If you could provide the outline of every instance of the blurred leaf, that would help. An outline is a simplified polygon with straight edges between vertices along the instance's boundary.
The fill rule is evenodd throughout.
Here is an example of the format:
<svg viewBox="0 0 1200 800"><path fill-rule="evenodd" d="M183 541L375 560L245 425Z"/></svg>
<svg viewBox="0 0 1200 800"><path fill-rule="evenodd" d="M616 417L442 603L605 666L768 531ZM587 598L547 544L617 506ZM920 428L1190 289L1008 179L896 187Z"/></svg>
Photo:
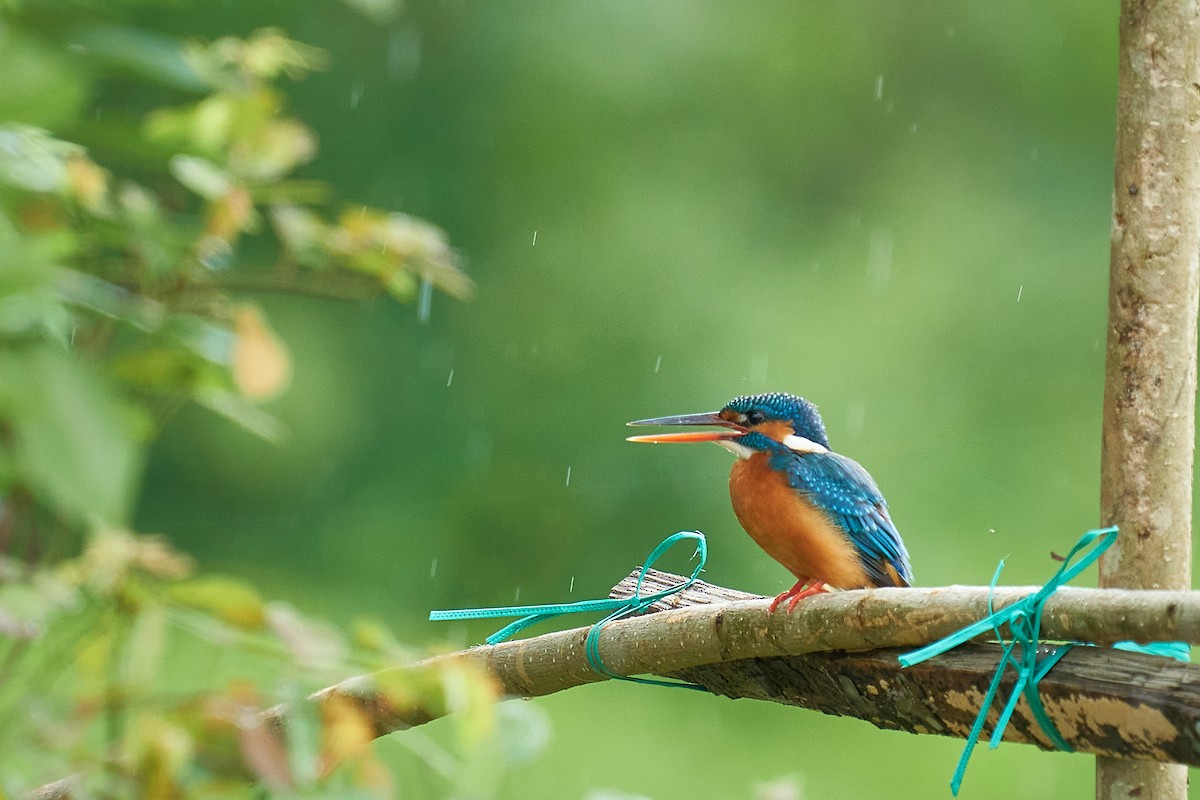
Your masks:
<svg viewBox="0 0 1200 800"><path fill-rule="evenodd" d="M0 636L16 639L42 636L55 615L78 608L81 600L75 587L51 573L39 571L31 579L21 580L28 569L22 564L12 575L6 575L0 585Z"/></svg>
<svg viewBox="0 0 1200 800"><path fill-rule="evenodd" d="M0 335L14 336L40 332L66 346L70 323L70 317L55 288L54 278L56 273L49 254L30 237L21 238L0 236Z"/></svg>
<svg viewBox="0 0 1200 800"><path fill-rule="evenodd" d="M271 207L270 214L276 232L285 248L289 251L298 264L307 266L322 267L327 265L330 259L325 243L327 232L327 225L316 213L294 205L280 204Z"/></svg>
<svg viewBox="0 0 1200 800"><path fill-rule="evenodd" d="M155 331L163 325L166 311L162 304L127 289L84 272L68 269L58 269L55 275L57 288L62 299L71 304L86 308L108 317L128 323L145 331Z"/></svg>
<svg viewBox="0 0 1200 800"><path fill-rule="evenodd" d="M184 728L157 715L143 713L137 715L130 721L125 746L125 757L132 766L133 773L138 782L137 796L149 800L173 800L182 794L182 783L194 753L194 741Z"/></svg>
<svg viewBox="0 0 1200 800"><path fill-rule="evenodd" d="M207 46L193 46L189 54L196 64L213 73L226 75L226 81L230 80L229 69L234 68L243 82L274 79L282 73L296 79L311 71L324 68L327 62L326 54L318 48L289 39L283 32L274 28L265 28L254 32L248 39L224 37Z"/></svg>
<svg viewBox="0 0 1200 800"><path fill-rule="evenodd" d="M205 364L199 362L195 354L170 347L154 347L121 355L112 362L111 368L114 375L131 387L165 395L183 393L190 396L195 386L205 384Z"/></svg>
<svg viewBox="0 0 1200 800"><path fill-rule="evenodd" d="M311 786L317 780L322 742L322 730L319 707L305 696L300 695L290 699L287 704L286 718L288 722L286 729L286 738L290 773L297 784L302 787Z"/></svg>
<svg viewBox="0 0 1200 800"><path fill-rule="evenodd" d="M109 199L109 173L81 154L68 158L66 165L67 191L86 211L97 215L108 215L111 211Z"/></svg>
<svg viewBox="0 0 1200 800"><path fill-rule="evenodd" d="M207 612L232 625L247 630L260 630L266 625L266 604L256 590L248 584L233 578L214 575L208 575L172 585L169 590L169 597L179 604Z"/></svg>
<svg viewBox="0 0 1200 800"><path fill-rule="evenodd" d="M162 657L166 646L167 628L167 618L164 608L153 602L142 607L134 619L122 649L119 678L121 685L140 692L152 691L160 674Z"/></svg>
<svg viewBox="0 0 1200 800"><path fill-rule="evenodd" d="M326 201L331 193L330 187L322 181L309 179L280 179L274 181L255 184L249 188L255 201L261 204L317 204Z"/></svg>
<svg viewBox="0 0 1200 800"><path fill-rule="evenodd" d="M64 190L68 184L66 164L69 158L83 152L83 147L53 138L45 131L34 127L9 125L0 127L0 182L35 192L55 192Z"/></svg>
<svg viewBox="0 0 1200 800"><path fill-rule="evenodd" d="M490 675L480 668L463 663L448 663L441 669L441 682L448 712L454 715L463 745L469 749L478 745L496 730L496 705L499 699L497 685Z"/></svg>
<svg viewBox="0 0 1200 800"><path fill-rule="evenodd" d="M102 594L111 594L125 585L129 575L136 571L161 579L178 579L187 576L193 569L191 559L175 550L161 537L137 535L126 529L103 527L93 532L81 557L74 562L74 570L81 583Z"/></svg>
<svg viewBox="0 0 1200 800"><path fill-rule="evenodd" d="M49 346L32 345L0 351L0 414L12 432L11 454L20 476L67 516L81 522L95 518L117 524L126 517L141 460L140 428L135 411L88 366Z"/></svg>
<svg viewBox="0 0 1200 800"><path fill-rule="evenodd" d="M146 132L149 139L184 145L190 144L207 154L218 155L228 142L237 112L238 99L230 96L219 94L204 99L192 106L156 109L146 118Z"/></svg>
<svg viewBox="0 0 1200 800"><path fill-rule="evenodd" d="M406 215L359 207L343 213L328 239L329 247L336 253L345 257L350 268L376 276L391 293L404 299L410 299L409 289L415 286L418 279L424 279L458 297L467 298L473 293L474 283L458 267L458 256L449 245L443 231L431 224Z"/></svg>
<svg viewBox="0 0 1200 800"><path fill-rule="evenodd" d="M317 151L316 137L304 124L292 119L275 119L265 122L253 137L247 137L246 146L231 153L230 164L237 174L251 181L268 182L280 179L299 165L312 160Z"/></svg>
<svg viewBox="0 0 1200 800"><path fill-rule="evenodd" d="M182 184L203 198L216 201L226 195L232 187L232 181L229 175L212 163L199 157L184 155L177 155L170 160L170 168L173 175Z"/></svg>
<svg viewBox="0 0 1200 800"><path fill-rule="evenodd" d="M57 127L77 117L90 88L90 77L59 49L47 45L11 26L0 26L0 70L4 83L0 96L0 121L51 127Z"/></svg>
<svg viewBox="0 0 1200 800"><path fill-rule="evenodd" d="M404 646L397 640L391 630L378 620L370 619L359 619L354 622L352 629L353 642L355 646L368 652L377 654L393 664L403 663L415 660L415 654L411 649Z"/></svg>
<svg viewBox="0 0 1200 800"><path fill-rule="evenodd" d="M233 359L233 370L235 382L243 395L252 400L261 401L273 398L285 389L291 377L291 360L284 344L269 327L263 313L255 306L246 304L239 307L235 313L235 332L237 336Z"/></svg>
<svg viewBox="0 0 1200 800"><path fill-rule="evenodd" d="M266 616L268 626L290 651L298 665L321 672L334 671L338 664L344 661L348 651L338 631L325 623L305 617L290 605L280 602L273 602L267 605Z"/></svg>
<svg viewBox="0 0 1200 800"><path fill-rule="evenodd" d="M201 389L193 396L197 403L237 424L246 430L268 441L278 441L284 437L284 429L277 419L233 392L216 389Z"/></svg>
<svg viewBox="0 0 1200 800"><path fill-rule="evenodd" d="M375 728L365 712L350 698L333 693L321 702L322 733L322 771L327 774L344 761L356 760L369 755L372 741L375 737Z"/></svg>
<svg viewBox="0 0 1200 800"><path fill-rule="evenodd" d="M183 91L198 92L208 89L210 85L193 67L184 54L184 45L174 38L155 32L139 28L90 21L73 29L65 36L91 60L97 62L97 66L108 68Z"/></svg>
<svg viewBox="0 0 1200 800"><path fill-rule="evenodd" d="M199 316L187 314L176 314L166 319L162 327L163 335L180 344L193 353L216 365L225 366L232 366L237 339L234 332L208 319Z"/></svg>
<svg viewBox="0 0 1200 800"><path fill-rule="evenodd" d="M215 239L223 243L233 243L242 232L252 232L257 230L259 218L248 190L240 184L234 184L226 194L210 203L206 223L206 239ZM213 269L212 259L201 256L201 262ZM228 264L221 264L219 268L225 268ZM203 243L197 250L203 250Z"/></svg>
<svg viewBox="0 0 1200 800"><path fill-rule="evenodd" d="M261 714L255 708L244 708L236 721L240 751L246 764L254 775L270 789L275 791L291 788L293 784L287 748L275 730L263 721Z"/></svg>

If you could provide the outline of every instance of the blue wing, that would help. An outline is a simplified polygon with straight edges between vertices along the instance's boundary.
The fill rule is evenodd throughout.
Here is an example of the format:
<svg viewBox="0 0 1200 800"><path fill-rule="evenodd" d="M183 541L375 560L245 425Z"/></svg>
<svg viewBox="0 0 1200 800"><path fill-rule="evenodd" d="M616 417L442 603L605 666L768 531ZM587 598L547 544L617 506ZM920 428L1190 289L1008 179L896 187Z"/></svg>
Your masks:
<svg viewBox="0 0 1200 800"><path fill-rule="evenodd" d="M886 502L874 480L866 470L855 461L834 453L811 453L802 455L789 454L776 456L772 466L786 471L790 485L830 518L832 522L844 531L856 549L861 563L872 581L879 586L895 585L885 566L891 565L907 585L913 582L908 553L889 515Z"/></svg>

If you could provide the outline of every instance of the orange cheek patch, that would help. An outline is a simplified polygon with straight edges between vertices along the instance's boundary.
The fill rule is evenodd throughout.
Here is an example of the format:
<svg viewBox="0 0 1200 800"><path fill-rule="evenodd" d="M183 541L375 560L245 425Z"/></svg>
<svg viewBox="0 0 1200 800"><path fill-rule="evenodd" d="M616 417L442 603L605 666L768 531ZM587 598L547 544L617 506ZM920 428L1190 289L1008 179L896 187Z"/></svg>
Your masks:
<svg viewBox="0 0 1200 800"><path fill-rule="evenodd" d="M795 432L792 426L789 422L778 420L773 420L761 424L753 428L754 431L761 433L778 442L783 442L786 437L794 434Z"/></svg>

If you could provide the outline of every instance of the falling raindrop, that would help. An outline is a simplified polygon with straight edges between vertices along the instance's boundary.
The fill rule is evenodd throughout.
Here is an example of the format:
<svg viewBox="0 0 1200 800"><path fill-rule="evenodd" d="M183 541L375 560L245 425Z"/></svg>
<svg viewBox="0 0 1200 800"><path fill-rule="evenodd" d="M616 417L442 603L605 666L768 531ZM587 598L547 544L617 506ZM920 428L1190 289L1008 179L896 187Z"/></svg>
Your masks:
<svg viewBox="0 0 1200 800"><path fill-rule="evenodd" d="M438 558L433 558L431 562L430 573L430 579L434 578L436 574L438 563Z"/></svg>
<svg viewBox="0 0 1200 800"><path fill-rule="evenodd" d="M450 387L453 381L454 377L454 369L451 369L447 378L446 387Z"/></svg>
<svg viewBox="0 0 1200 800"><path fill-rule="evenodd" d="M847 430L849 434L854 435L861 434L865 426L866 403L865 399L860 398L851 401L848 407L847 416Z"/></svg>
<svg viewBox="0 0 1200 800"><path fill-rule="evenodd" d="M572 468L569 464L566 471L566 479L565 484L568 488L570 486L571 478Z"/></svg>
<svg viewBox="0 0 1200 800"><path fill-rule="evenodd" d="M870 235L867 265L867 276L871 288L878 290L886 288L892 277L894 236L889 230L881 228L874 228Z"/></svg>
<svg viewBox="0 0 1200 800"><path fill-rule="evenodd" d="M569 589L569 593L573 593L573 589L575 580L575 576L572 576L570 582Z"/></svg>
<svg viewBox="0 0 1200 800"><path fill-rule="evenodd" d="M884 80L882 75L878 75L876 79L875 92L875 96L877 101L882 99L883 93L883 86Z"/></svg>
<svg viewBox="0 0 1200 800"><path fill-rule="evenodd" d="M521 588L520 586L516 586L514 597L514 602L518 602L520 598Z"/></svg>
<svg viewBox="0 0 1200 800"><path fill-rule="evenodd" d="M768 365L769 363L767 354L762 354L754 357L751 364L749 377L751 381L761 384L766 382L768 377Z"/></svg>
<svg viewBox="0 0 1200 800"><path fill-rule="evenodd" d="M530 246L536 246L538 230L534 230L532 240L532 245Z"/></svg>
<svg viewBox="0 0 1200 800"><path fill-rule="evenodd" d="M432 297L432 283L426 275L422 280L419 293L418 306L418 321L423 324L429 322Z"/></svg>
<svg viewBox="0 0 1200 800"><path fill-rule="evenodd" d="M355 109L358 105L364 90L363 84L357 84L351 89L350 98L350 108Z"/></svg>
<svg viewBox="0 0 1200 800"><path fill-rule="evenodd" d="M1019 286L1016 301L1018 304L1021 300L1023 292L1023 284Z"/></svg>
<svg viewBox="0 0 1200 800"><path fill-rule="evenodd" d="M663 356L659 355L656 360L654 371L655 374L659 373L661 367L662 361L662 357Z"/></svg>

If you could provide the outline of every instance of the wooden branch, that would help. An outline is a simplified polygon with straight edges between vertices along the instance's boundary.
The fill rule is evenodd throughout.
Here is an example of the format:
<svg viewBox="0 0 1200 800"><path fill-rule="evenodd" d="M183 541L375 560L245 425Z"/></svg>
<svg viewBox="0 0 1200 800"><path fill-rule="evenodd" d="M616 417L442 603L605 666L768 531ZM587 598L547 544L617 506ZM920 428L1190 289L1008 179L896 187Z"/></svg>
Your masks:
<svg viewBox="0 0 1200 800"><path fill-rule="evenodd" d="M882 728L965 737L997 665L998 646L971 643L925 663L901 671L896 657L978 620L987 612L988 588L956 586L930 589L885 589L820 595L804 601L793 614L767 612L768 598L700 582L656 604L643 616L609 624L600 635L605 665L625 675L651 673L689 680L723 696L762 699L863 719ZM1043 704L1066 741L1079 751L1200 765L1200 668L1168 659L1082 646L1067 653L1040 685ZM607 678L591 670L584 654L585 627L491 646L480 646L345 681L312 695L315 702L350 702L365 714L376 737L425 723L452 711L448 698L437 693L447 669L481 669L493 678L501 695L532 698ZM1200 592L1109 591L1063 588L1047 601L1043 622L1044 637L1097 642L1171 640L1200 643ZM1021 700L1003 738L1051 749ZM649 570L642 589L648 594L683 580L680 576ZM997 609L1035 592L1037 587L996 589ZM44 786L36 796L44 800L64 800L72 794L70 781ZM638 574L637 569L611 590L614 597L630 597ZM286 707L266 711L266 722L278 728L286 724Z"/></svg>
<svg viewBox="0 0 1200 800"><path fill-rule="evenodd" d="M988 650L972 649L973 659L954 654L902 672L892 652L853 657L842 654L809 658L816 652L917 648L985 616L989 590L982 587L949 587L938 589L881 589L822 595L803 602L793 614L767 612L767 599L700 582L659 604L672 608L605 626L599 641L606 666L621 674L682 675L719 693L776 700L864 718L885 727L964 736L997 663ZM1200 594L1065 588L1046 601L1043 637L1110 644L1124 639L1200 641ZM1158 693L1163 684L1153 679L1159 672L1187 686L1200 685L1200 669L1154 657L1129 658L1119 652L1081 647L1055 669L1063 688L1060 719L1070 740L1089 752L1110 752L1118 734L1141 740L1138 757L1181 758L1200 765L1200 758L1166 735L1155 737L1125 728L1087 729L1089 709L1080 710L1083 699L1129 696L1131 687L1103 683L1109 662L1116 678L1134 671ZM492 675L504 696L534 697L605 679L589 667L583 650L588 628L574 629L430 658L415 668L436 669L450 663L472 664ZM373 720L379 735L432 720L445 712L441 703L397 707L381 700L377 682L402 673L390 672L351 680L321 692L355 699ZM807 670L816 676L809 680L856 689L841 706L828 696L804 695L804 680L791 687L779 675L800 675ZM1183 723L1200 703L1182 690L1157 705L1171 709L1170 724ZM943 663L952 668L955 693L945 694L924 676L940 672ZM1003 607L1031 593L1035 588L997 588L996 607ZM1009 739L1042 743L1019 711L1020 719ZM653 591L681 578L650 570L643 591ZM869 685L882 679L899 690L879 693L871 709ZM637 571L613 589L613 596L630 596ZM1133 725L1143 717L1130 713Z"/></svg>
<svg viewBox="0 0 1200 800"><path fill-rule="evenodd" d="M1119 524L1124 534L1100 562L1101 587L1185 589L1191 585L1191 524L1197 352L1197 307L1200 285L1200 29L1195 0L1122 0L1120 5L1117 125L1101 475L1101 512L1105 524ZM1098 759L1096 798L1103 800L1139 796L1145 800L1183 800L1187 794L1187 771L1180 767L1149 767Z"/></svg>
<svg viewBox="0 0 1200 800"><path fill-rule="evenodd" d="M767 700L865 720L881 728L965 738L974 722L997 665L1002 648L994 644L970 644L908 669L901 669L896 658L908 649L889 648L862 653L815 653L799 656L744 660L694 667L671 674L727 697ZM1194 732L1200 721L1200 667L1158 657L1103 648L1077 647L1068 652L1039 684L1039 695L1049 718L1074 751L1142 760L1200 765L1200 750ZM1032 744L1048 751L1054 749L1022 698L1005 732L1004 741ZM1002 682L1002 694L991 710L985 736L989 735L1016 678L1011 668Z"/></svg>
<svg viewBox="0 0 1200 800"><path fill-rule="evenodd" d="M955 649L933 660L902 670L897 658L909 648L880 649L864 653L833 652L721 662L671 672L669 676L701 685L713 693L733 698L752 698L808 708L832 715L858 717L880 728L967 737L1000 660L1002 648L995 644L970 644ZM1200 667L1163 658L1105 648L1077 647L1066 654L1039 685L1039 696L1050 719L1073 750L1127 759L1200 765L1200 740L1192 733L1200 730ZM652 612L692 604L713 604L755 596L700 582L653 605ZM1021 699L1004 735L1004 740L1055 749L1033 717L1027 702ZM681 577L652 570L642 584L648 594L679 582ZM989 733L1017 677L1011 669L1002 681L1002 693L989 716ZM627 598L633 594L637 570L613 588L613 596ZM1049 653L1054 647L1045 645L1039 652Z"/></svg>

